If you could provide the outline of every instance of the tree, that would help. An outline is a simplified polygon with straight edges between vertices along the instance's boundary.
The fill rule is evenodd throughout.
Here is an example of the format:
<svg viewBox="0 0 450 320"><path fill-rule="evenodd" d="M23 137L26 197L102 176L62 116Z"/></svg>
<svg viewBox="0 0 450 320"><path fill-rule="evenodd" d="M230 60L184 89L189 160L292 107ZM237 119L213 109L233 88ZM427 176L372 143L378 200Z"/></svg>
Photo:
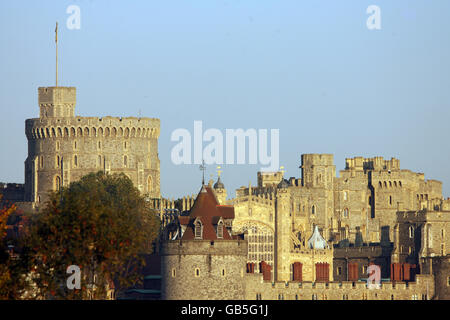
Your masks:
<svg viewBox="0 0 450 320"><path fill-rule="evenodd" d="M10 252L9 244L14 245L12 250L17 251L20 243L15 239L7 236L7 231L9 227L18 226L21 222L22 219L20 214L18 214L16 206L13 204L1 204L2 195L0 195L0 299L17 299L21 298L26 289L26 281L25 276L27 268L26 263L26 259L20 259L20 256L16 255L17 252L11 255Z"/></svg>
<svg viewBox="0 0 450 320"><path fill-rule="evenodd" d="M66 299L106 299L107 289L112 284L119 289L125 289L140 283L142 276L139 271L145 262L143 255L152 251L152 245L159 231L159 219L135 187L130 179L123 174L110 175L98 172L83 177L57 193L52 194L44 209L35 215L31 223L30 236L28 243L33 259L33 278L36 284L38 295L45 298ZM70 275L65 272L70 265L75 265L80 268L82 276L81 289L68 290L65 282Z"/></svg>

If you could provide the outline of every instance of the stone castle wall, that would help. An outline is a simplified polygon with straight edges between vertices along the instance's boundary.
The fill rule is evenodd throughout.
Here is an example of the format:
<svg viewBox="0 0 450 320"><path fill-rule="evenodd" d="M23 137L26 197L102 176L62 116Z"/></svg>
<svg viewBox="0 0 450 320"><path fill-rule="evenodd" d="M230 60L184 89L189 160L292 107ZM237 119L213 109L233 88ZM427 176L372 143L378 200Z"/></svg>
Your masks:
<svg viewBox="0 0 450 320"><path fill-rule="evenodd" d="M245 283L244 279L247 254L247 242L240 240L220 240L216 241L202 240L185 241L177 240L165 242L161 250L161 265L162 285L161 298L167 300L187 299L191 300L206 299L218 300L225 299L239 300L244 298L245 292Z"/></svg>
<svg viewBox="0 0 450 320"><path fill-rule="evenodd" d="M298 282L277 282L273 283L263 281L261 274L247 274L245 278L246 283L245 300L253 300L257 299L261 300L428 300L434 298L434 280L433 276L425 275L418 275L416 281L408 283L400 282L383 282L379 289L369 289L366 282L332 282L328 283Z"/></svg>

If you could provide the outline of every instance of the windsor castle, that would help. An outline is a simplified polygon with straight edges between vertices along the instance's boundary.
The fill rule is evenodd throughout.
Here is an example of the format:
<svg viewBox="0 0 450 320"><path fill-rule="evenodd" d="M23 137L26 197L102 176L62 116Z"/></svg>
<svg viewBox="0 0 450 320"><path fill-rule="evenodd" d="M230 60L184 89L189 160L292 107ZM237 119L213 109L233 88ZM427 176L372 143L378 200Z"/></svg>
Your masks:
<svg viewBox="0 0 450 320"><path fill-rule="evenodd" d="M441 181L426 180L424 174L401 169L399 159L386 160L381 157L367 158L358 157L347 159L343 170L337 175L332 154L302 154L300 177L285 178L283 171L258 173L256 186L250 185L237 189L235 198L228 198L226 188L219 175L217 181L202 185L198 195L171 201L162 197L160 190L160 162L158 157L159 119L147 118L81 117L75 115L76 91L75 87L44 87L38 89L39 118L25 120L25 133L28 140L28 156L25 162L25 184L2 184L0 190L5 200L13 201L25 210L38 210L48 198L50 191L56 191L89 173L101 170L107 173L125 173L159 212L163 226L157 252L161 262L161 299L450 299L450 199L443 199ZM378 289L369 289L366 281L372 264L380 269Z"/></svg>

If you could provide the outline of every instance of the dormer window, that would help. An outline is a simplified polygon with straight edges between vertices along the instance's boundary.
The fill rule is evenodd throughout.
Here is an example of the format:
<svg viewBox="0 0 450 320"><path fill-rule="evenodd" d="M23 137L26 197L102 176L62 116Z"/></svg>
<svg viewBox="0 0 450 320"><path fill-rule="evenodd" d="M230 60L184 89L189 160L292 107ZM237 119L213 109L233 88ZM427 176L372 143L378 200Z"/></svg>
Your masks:
<svg viewBox="0 0 450 320"><path fill-rule="evenodd" d="M220 220L217 225L217 238L222 239L223 237L223 222L224 221Z"/></svg>
<svg viewBox="0 0 450 320"><path fill-rule="evenodd" d="M195 239L202 239L203 230L203 226L200 220L197 220L195 223Z"/></svg>

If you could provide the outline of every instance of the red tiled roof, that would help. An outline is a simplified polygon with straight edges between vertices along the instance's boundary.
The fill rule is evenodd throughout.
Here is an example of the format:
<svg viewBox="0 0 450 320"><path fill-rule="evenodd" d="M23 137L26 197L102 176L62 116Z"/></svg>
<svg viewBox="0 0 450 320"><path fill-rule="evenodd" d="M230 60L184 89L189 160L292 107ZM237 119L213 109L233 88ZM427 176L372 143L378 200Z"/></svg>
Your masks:
<svg viewBox="0 0 450 320"><path fill-rule="evenodd" d="M218 201L212 188L209 186L203 185L196 199L192 208L191 208L189 217L179 217L180 224L188 226L183 234L182 240L192 240L196 237L194 233L195 229L194 223L196 219L200 220L203 226L203 230L202 239L207 240L217 240L216 226L220 218L225 219L234 219L234 206L221 206ZM232 239L224 224L223 229L223 239L231 240Z"/></svg>

